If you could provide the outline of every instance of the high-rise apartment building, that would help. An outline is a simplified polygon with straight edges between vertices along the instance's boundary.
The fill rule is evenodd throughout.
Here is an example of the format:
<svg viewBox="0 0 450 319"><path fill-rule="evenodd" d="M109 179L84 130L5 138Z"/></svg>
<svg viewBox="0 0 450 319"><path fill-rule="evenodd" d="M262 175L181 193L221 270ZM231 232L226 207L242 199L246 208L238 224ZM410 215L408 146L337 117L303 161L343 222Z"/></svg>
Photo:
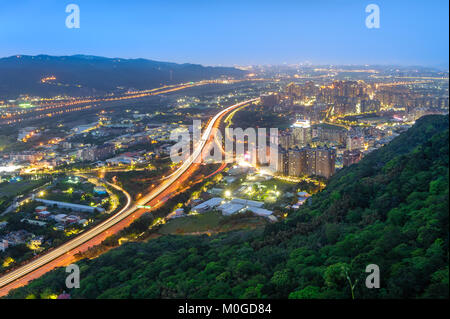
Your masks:
<svg viewBox="0 0 450 319"><path fill-rule="evenodd" d="M317 148L305 147L303 148L292 148L287 151L281 148L279 149L278 173L291 176L313 175L322 176L328 178L334 174L335 170L336 153L334 149L325 147Z"/></svg>
<svg viewBox="0 0 450 319"><path fill-rule="evenodd" d="M343 165L344 167L349 166L358 162L362 159L362 152L358 150L354 150L350 151L351 150L345 150L343 154Z"/></svg>

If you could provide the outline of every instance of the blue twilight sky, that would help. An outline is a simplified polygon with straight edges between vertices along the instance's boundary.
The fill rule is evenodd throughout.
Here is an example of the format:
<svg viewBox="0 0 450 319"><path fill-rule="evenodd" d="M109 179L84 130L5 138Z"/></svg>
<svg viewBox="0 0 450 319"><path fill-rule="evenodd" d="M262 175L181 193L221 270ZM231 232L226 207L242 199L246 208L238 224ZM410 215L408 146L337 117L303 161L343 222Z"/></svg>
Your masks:
<svg viewBox="0 0 450 319"><path fill-rule="evenodd" d="M420 65L448 67L449 51L449 13L448 0L264 0L38 0L0 0L0 57L21 54L33 55L38 54L62 55L83 54L128 58L139 57L163 61L200 63L207 65L235 65L297 63L303 62L335 64L389 64ZM64 9L69 3L79 4L81 29L68 29L65 25L67 14ZM366 15L365 7L373 2L380 7L380 29L368 29L365 24Z"/></svg>

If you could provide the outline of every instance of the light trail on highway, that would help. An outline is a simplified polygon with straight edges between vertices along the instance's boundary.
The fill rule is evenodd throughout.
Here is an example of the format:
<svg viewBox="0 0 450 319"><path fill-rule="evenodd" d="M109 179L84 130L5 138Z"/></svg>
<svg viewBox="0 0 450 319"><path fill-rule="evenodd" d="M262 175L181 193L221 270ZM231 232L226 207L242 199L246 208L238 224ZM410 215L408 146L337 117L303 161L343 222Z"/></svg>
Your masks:
<svg viewBox="0 0 450 319"><path fill-rule="evenodd" d="M248 81L248 79L242 80L204 80L193 82L168 85L153 89L129 92L118 95L114 95L108 94L104 96L99 96L72 98L65 100L60 100L49 102L45 99L46 102L40 104L36 107L25 109L14 108L15 112L11 111L4 114L0 114L0 124L5 125L15 125L23 122L47 118L64 115L68 113L84 111L90 109L99 108L103 107L105 102L113 102L136 99L170 93L190 88L198 87L213 84L232 84L244 81ZM251 81L263 81L266 79L251 79Z"/></svg>
<svg viewBox="0 0 450 319"><path fill-rule="evenodd" d="M167 179L133 205L131 197L125 190L118 186L113 184L108 184L112 187L124 193L127 198L127 202L124 208L110 218L66 243L14 270L6 274L0 278L0 297L8 294L10 290L25 285L31 280L38 278L47 272L59 266L66 265L74 260L74 255L84 249L94 246L116 231L121 229L147 211L138 207L144 205L153 207L162 203L170 194L175 192L182 182L186 180L194 173L201 162L205 152L209 151L210 147L210 143L214 142L215 133L220 124L221 119L229 112L259 100L259 98L255 98L239 103L235 104L224 109L214 116L208 123L199 142L193 152L183 164Z"/></svg>
<svg viewBox="0 0 450 319"><path fill-rule="evenodd" d="M194 82L168 86L148 90L132 92L118 96L109 96L99 97L83 98L60 102L61 103L52 103L46 106L42 106L15 113L17 114L10 113L0 116L0 124L5 124L7 125L19 123L24 121L40 119L64 114L65 113L76 112L100 106L98 103L105 102L111 102L124 100L135 99L151 96L154 96L173 92L185 89L210 84L215 82L212 81L200 81L198 82ZM40 113L39 115L24 117L26 114ZM71 107L80 104L90 104L85 106Z"/></svg>

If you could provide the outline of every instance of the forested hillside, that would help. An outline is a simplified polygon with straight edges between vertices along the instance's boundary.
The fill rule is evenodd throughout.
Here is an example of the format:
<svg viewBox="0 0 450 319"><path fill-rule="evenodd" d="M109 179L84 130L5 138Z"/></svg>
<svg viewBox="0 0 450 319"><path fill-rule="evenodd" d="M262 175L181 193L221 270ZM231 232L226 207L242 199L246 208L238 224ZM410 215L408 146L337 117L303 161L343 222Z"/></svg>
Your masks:
<svg viewBox="0 0 450 319"><path fill-rule="evenodd" d="M353 297L350 286L354 285L354 298L449 298L449 274L448 175L449 145L448 116L427 116L422 118L407 132L398 137L388 145L370 154L359 163L344 169L334 176L325 190L315 196L297 212L291 212L287 220L267 226L263 231L240 231L209 237L169 236L142 243L130 243L109 252L96 259L80 262L81 274L81 288L70 291L73 298L349 298ZM59 269L12 293L10 297L43 297L65 290L65 269ZM368 289L365 285L365 269L368 264L378 264L381 276L381 289Z"/></svg>

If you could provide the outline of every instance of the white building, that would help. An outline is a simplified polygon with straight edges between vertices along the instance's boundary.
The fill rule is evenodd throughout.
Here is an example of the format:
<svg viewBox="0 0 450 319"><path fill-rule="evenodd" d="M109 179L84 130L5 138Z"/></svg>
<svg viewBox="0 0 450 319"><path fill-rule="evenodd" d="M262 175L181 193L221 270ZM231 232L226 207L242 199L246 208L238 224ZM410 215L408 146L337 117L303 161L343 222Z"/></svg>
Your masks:
<svg viewBox="0 0 450 319"><path fill-rule="evenodd" d="M53 215L53 219L57 222L61 223L65 221L65 218L68 216L65 214L59 214L54 216Z"/></svg>
<svg viewBox="0 0 450 319"><path fill-rule="evenodd" d="M204 212L212 209L218 206L222 203L223 199L218 197L214 197L194 207L193 207L191 211L199 212Z"/></svg>
<svg viewBox="0 0 450 319"><path fill-rule="evenodd" d="M98 124L96 123L92 123L90 124L80 125L73 128L72 130L75 134L79 134L87 132L95 128Z"/></svg>
<svg viewBox="0 0 450 319"><path fill-rule="evenodd" d="M260 207L261 207L265 204L262 202L249 200L238 198L233 198L231 201L231 203L236 204L240 204L245 206Z"/></svg>
<svg viewBox="0 0 450 319"><path fill-rule="evenodd" d="M259 216L263 217L267 217L271 215L272 215L273 212L269 210L261 208L249 206L245 210L251 211L253 213Z"/></svg>
<svg viewBox="0 0 450 319"><path fill-rule="evenodd" d="M43 203L50 207L55 205L56 206L60 208L70 209L74 211L85 212L93 213L93 212L97 211L101 212L105 212L105 209L101 207L94 207L83 205L69 203L63 202L59 202L50 200L46 200L37 198L34 199L37 201Z"/></svg>
<svg viewBox="0 0 450 319"><path fill-rule="evenodd" d="M7 249L9 245L8 246L8 241L4 239L0 239L0 251L3 252Z"/></svg>
<svg viewBox="0 0 450 319"><path fill-rule="evenodd" d="M240 204L234 204L230 202L221 205L217 208L222 212L222 214L227 216L238 212L242 210L245 206Z"/></svg>
<svg viewBox="0 0 450 319"><path fill-rule="evenodd" d="M109 159L106 160L106 163L110 165L116 165L114 166L123 165L133 165L136 161L134 158L126 156L118 156L120 157L116 157Z"/></svg>

